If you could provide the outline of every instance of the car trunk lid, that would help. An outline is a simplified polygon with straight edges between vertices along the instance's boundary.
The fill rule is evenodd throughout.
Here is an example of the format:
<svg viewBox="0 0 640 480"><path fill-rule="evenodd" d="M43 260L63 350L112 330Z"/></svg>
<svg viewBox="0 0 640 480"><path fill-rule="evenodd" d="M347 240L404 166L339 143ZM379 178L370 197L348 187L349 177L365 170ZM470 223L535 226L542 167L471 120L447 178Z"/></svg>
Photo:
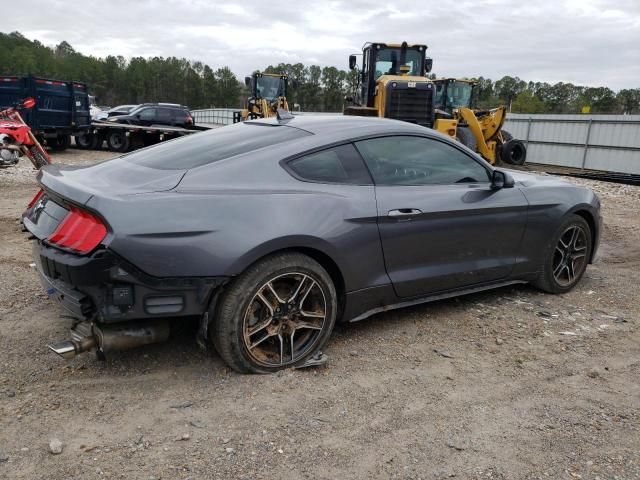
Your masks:
<svg viewBox="0 0 640 480"><path fill-rule="evenodd" d="M116 159L88 167L82 167L53 164L42 167L37 178L44 192L23 214L23 223L28 230L39 239L48 238L65 218L73 205L79 206L86 210L92 210L84 206L94 197L106 197L113 198L144 193L167 191L176 187L187 170L160 170L138 165L119 159Z"/></svg>

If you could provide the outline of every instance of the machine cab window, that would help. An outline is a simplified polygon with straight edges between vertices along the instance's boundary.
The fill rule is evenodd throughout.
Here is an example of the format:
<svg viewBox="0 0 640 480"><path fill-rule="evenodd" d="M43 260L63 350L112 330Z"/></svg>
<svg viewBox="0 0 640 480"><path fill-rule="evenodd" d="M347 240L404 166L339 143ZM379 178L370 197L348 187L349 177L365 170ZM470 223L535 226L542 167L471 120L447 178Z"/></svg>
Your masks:
<svg viewBox="0 0 640 480"><path fill-rule="evenodd" d="M406 66L408 70L405 69L407 75L419 76L423 75L424 63L424 52L416 50L406 49L404 61L402 61L402 51L401 47L382 47L377 52L375 62L375 74L374 79L376 80L383 75L400 75L404 73L399 67Z"/></svg>

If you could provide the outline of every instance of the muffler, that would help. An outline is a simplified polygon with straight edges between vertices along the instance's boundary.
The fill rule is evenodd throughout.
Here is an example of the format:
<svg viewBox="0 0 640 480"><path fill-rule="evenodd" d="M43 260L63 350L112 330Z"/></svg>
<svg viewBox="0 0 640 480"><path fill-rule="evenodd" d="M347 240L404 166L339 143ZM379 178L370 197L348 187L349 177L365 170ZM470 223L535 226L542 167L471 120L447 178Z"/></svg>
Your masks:
<svg viewBox="0 0 640 480"><path fill-rule="evenodd" d="M98 325L85 322L78 323L71 330L72 339L58 342L47 346L55 353L66 359L70 359L80 353L96 349L101 353L134 348L144 345L166 341L170 332L169 321L165 319L145 322L109 325Z"/></svg>

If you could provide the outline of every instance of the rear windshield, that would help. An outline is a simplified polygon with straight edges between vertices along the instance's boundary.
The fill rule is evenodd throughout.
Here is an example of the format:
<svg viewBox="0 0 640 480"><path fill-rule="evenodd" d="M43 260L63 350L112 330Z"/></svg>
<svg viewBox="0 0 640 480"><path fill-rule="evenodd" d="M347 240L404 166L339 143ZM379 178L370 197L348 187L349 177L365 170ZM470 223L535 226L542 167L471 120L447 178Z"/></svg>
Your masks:
<svg viewBox="0 0 640 480"><path fill-rule="evenodd" d="M126 155L123 158L136 164L157 169L170 170L183 170L197 167L273 145L311 135L311 133L295 128L270 124L250 123L239 123L233 125L217 128L210 131L186 136Z"/></svg>

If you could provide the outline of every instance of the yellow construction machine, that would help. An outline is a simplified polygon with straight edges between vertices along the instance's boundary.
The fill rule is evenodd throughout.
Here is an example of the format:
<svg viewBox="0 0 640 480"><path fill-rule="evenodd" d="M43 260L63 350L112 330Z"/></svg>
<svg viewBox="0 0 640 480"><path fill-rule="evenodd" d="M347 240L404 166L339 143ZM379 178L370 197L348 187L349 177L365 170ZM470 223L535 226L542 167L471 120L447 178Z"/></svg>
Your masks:
<svg viewBox="0 0 640 480"><path fill-rule="evenodd" d="M427 45L408 45L405 41L402 44L366 43L362 50L362 66L359 70L359 88L356 97L346 99L350 104L344 110L344 115L374 116L402 120L435 129L459 141L480 154L493 165L500 160L514 164L523 164L526 156L525 143L514 139L502 129L506 114L506 107L500 107L489 110L473 110L471 107L474 81L447 78L434 81L425 76L432 68L432 59L426 57ZM349 67L353 70L358 68L356 55L349 55Z"/></svg>
<svg viewBox="0 0 640 480"><path fill-rule="evenodd" d="M245 84L250 90L250 96L247 102L246 108L241 111L240 118L241 121L263 118L274 117L278 109L290 110L288 104L286 97L288 85L288 75L256 72L250 77L245 77Z"/></svg>
<svg viewBox="0 0 640 480"><path fill-rule="evenodd" d="M491 164L495 164L501 161L512 164L519 165L524 164L526 157L526 148L523 142L513 138L509 133L502 129L506 116L506 106L485 110L475 110L471 108L476 83L472 80L448 78L434 80L436 91L434 99L435 123L435 129L456 139L471 149L477 152Z"/></svg>
<svg viewBox="0 0 640 480"><path fill-rule="evenodd" d="M362 66L359 70L359 90L356 98L346 98L352 104L344 108L344 115L373 116L402 120L432 128L434 121L433 105L435 89L433 82L426 77L431 68L431 59L425 57L427 45L409 45L405 42L400 44L368 43L364 45L362 52ZM358 68L356 55L349 55L349 65L352 70Z"/></svg>

